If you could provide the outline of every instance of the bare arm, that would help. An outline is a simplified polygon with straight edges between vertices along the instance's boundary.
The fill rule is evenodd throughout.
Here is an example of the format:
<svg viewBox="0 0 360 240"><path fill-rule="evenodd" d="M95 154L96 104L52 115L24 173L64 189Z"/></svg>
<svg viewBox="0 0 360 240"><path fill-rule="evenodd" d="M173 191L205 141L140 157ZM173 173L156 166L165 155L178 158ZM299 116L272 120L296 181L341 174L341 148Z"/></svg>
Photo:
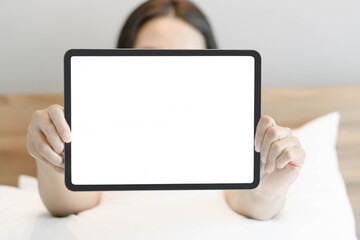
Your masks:
<svg viewBox="0 0 360 240"><path fill-rule="evenodd" d="M64 174L58 172L54 170L49 166L41 160L36 159L39 193L42 200L48 210L53 216L58 217L66 216L70 214L75 214L85 210L90 209L98 205L101 196L101 192L75 192L69 191L66 187L64 183Z"/></svg>
<svg viewBox="0 0 360 240"><path fill-rule="evenodd" d="M287 193L289 188L296 179L300 171L305 159L305 152L297 138L293 136L291 130L288 128L277 126L272 118L268 116L263 116L260 120L257 127L255 137L255 151L260 152L261 161L260 178L260 184L256 189L250 190L244 190L224 191L225 198L230 207L236 212L247 217L262 220L266 220L274 217L283 209L285 202Z"/></svg>
<svg viewBox="0 0 360 240"><path fill-rule="evenodd" d="M286 193L279 196L271 198L269 197L263 196L256 190L231 190L229 191L224 191L226 201L231 208L236 212L240 214L249 218L260 220L267 220L272 218L278 214L282 209L284 205L286 197Z"/></svg>
<svg viewBox="0 0 360 240"><path fill-rule="evenodd" d="M37 169L39 193L42 200L49 212L54 216L59 217L77 213L97 206L101 197L101 192L73 192L67 189L64 182L64 163L63 158L64 142L70 142L71 138L70 129L65 120L62 106L52 104L49 108L35 111L28 128L27 141L27 149L30 155L35 158Z"/></svg>

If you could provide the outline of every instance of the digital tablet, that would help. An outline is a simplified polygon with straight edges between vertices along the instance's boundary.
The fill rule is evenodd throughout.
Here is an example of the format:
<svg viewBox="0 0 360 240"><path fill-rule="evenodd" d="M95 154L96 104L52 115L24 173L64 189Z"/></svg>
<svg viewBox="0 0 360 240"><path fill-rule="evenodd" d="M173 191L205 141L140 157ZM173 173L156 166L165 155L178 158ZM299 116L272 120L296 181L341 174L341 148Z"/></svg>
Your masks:
<svg viewBox="0 0 360 240"><path fill-rule="evenodd" d="M260 117L260 100L261 90L260 79L261 59L258 52L251 50L164 50L112 49L100 50L74 49L66 52L64 59L65 80L64 89L65 116L72 133L72 142L65 144L65 183L68 189L75 191L133 190L243 189L255 188L259 184L260 166L259 154L254 150L254 139L255 129Z"/></svg>

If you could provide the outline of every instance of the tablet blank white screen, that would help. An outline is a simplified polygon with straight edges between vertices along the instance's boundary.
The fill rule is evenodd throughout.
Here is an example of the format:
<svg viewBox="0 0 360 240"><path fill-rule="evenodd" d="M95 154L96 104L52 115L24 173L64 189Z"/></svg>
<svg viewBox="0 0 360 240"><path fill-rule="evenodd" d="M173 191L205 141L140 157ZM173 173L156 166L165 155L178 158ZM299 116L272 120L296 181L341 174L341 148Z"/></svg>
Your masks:
<svg viewBox="0 0 360 240"><path fill-rule="evenodd" d="M100 184L168 184L209 183L253 183L254 161L254 58L248 56L74 56L71 59L71 128L72 132L71 155L71 178L73 184L95 185Z"/></svg>

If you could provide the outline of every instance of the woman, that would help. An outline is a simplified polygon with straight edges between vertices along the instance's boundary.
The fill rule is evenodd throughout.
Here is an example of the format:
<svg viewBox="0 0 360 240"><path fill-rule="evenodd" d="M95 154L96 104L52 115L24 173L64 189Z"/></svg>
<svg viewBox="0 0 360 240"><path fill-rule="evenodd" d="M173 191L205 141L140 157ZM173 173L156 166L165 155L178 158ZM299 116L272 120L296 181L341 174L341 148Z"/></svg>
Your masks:
<svg viewBox="0 0 360 240"><path fill-rule="evenodd" d="M259 186L253 190L230 190L224 191L224 197L231 209L238 213L251 218L264 220L274 217L283 207L288 189L297 177L305 158L305 153L297 138L293 136L290 129L276 125L275 121L270 116L262 116L257 126L255 137L255 150L261 154L261 178ZM101 192L71 192L65 187L63 174L64 164L63 158L64 142L71 142L71 133L64 116L63 107L58 105L52 105L45 109L35 111L28 128L27 141L28 152L35 158L38 174L39 193L46 207L53 216L64 216L95 207L101 199ZM194 49L217 48L216 43L209 23L204 15L193 3L183 0L151 0L138 7L128 18L122 30L117 44L117 48L144 48L167 49Z"/></svg>

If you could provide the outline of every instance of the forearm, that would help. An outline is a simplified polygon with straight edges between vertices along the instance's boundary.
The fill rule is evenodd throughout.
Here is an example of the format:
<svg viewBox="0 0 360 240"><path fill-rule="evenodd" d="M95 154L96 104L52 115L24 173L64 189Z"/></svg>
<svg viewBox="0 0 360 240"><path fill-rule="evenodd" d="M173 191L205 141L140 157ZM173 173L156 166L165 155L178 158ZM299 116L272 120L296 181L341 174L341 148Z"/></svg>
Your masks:
<svg viewBox="0 0 360 240"><path fill-rule="evenodd" d="M58 173L41 160L36 160L38 180L39 193L42 200L49 212L54 216L59 217L77 213L94 207L99 203L101 196L101 192L73 192L67 189L64 182L64 176L62 173Z"/></svg>
<svg viewBox="0 0 360 240"><path fill-rule="evenodd" d="M285 203L286 194L281 195L277 197L268 197L263 195L256 189L252 190L230 190L224 191L226 201L231 208L231 209L240 214L247 217L259 220L267 220L272 218L278 214L283 208Z"/></svg>

